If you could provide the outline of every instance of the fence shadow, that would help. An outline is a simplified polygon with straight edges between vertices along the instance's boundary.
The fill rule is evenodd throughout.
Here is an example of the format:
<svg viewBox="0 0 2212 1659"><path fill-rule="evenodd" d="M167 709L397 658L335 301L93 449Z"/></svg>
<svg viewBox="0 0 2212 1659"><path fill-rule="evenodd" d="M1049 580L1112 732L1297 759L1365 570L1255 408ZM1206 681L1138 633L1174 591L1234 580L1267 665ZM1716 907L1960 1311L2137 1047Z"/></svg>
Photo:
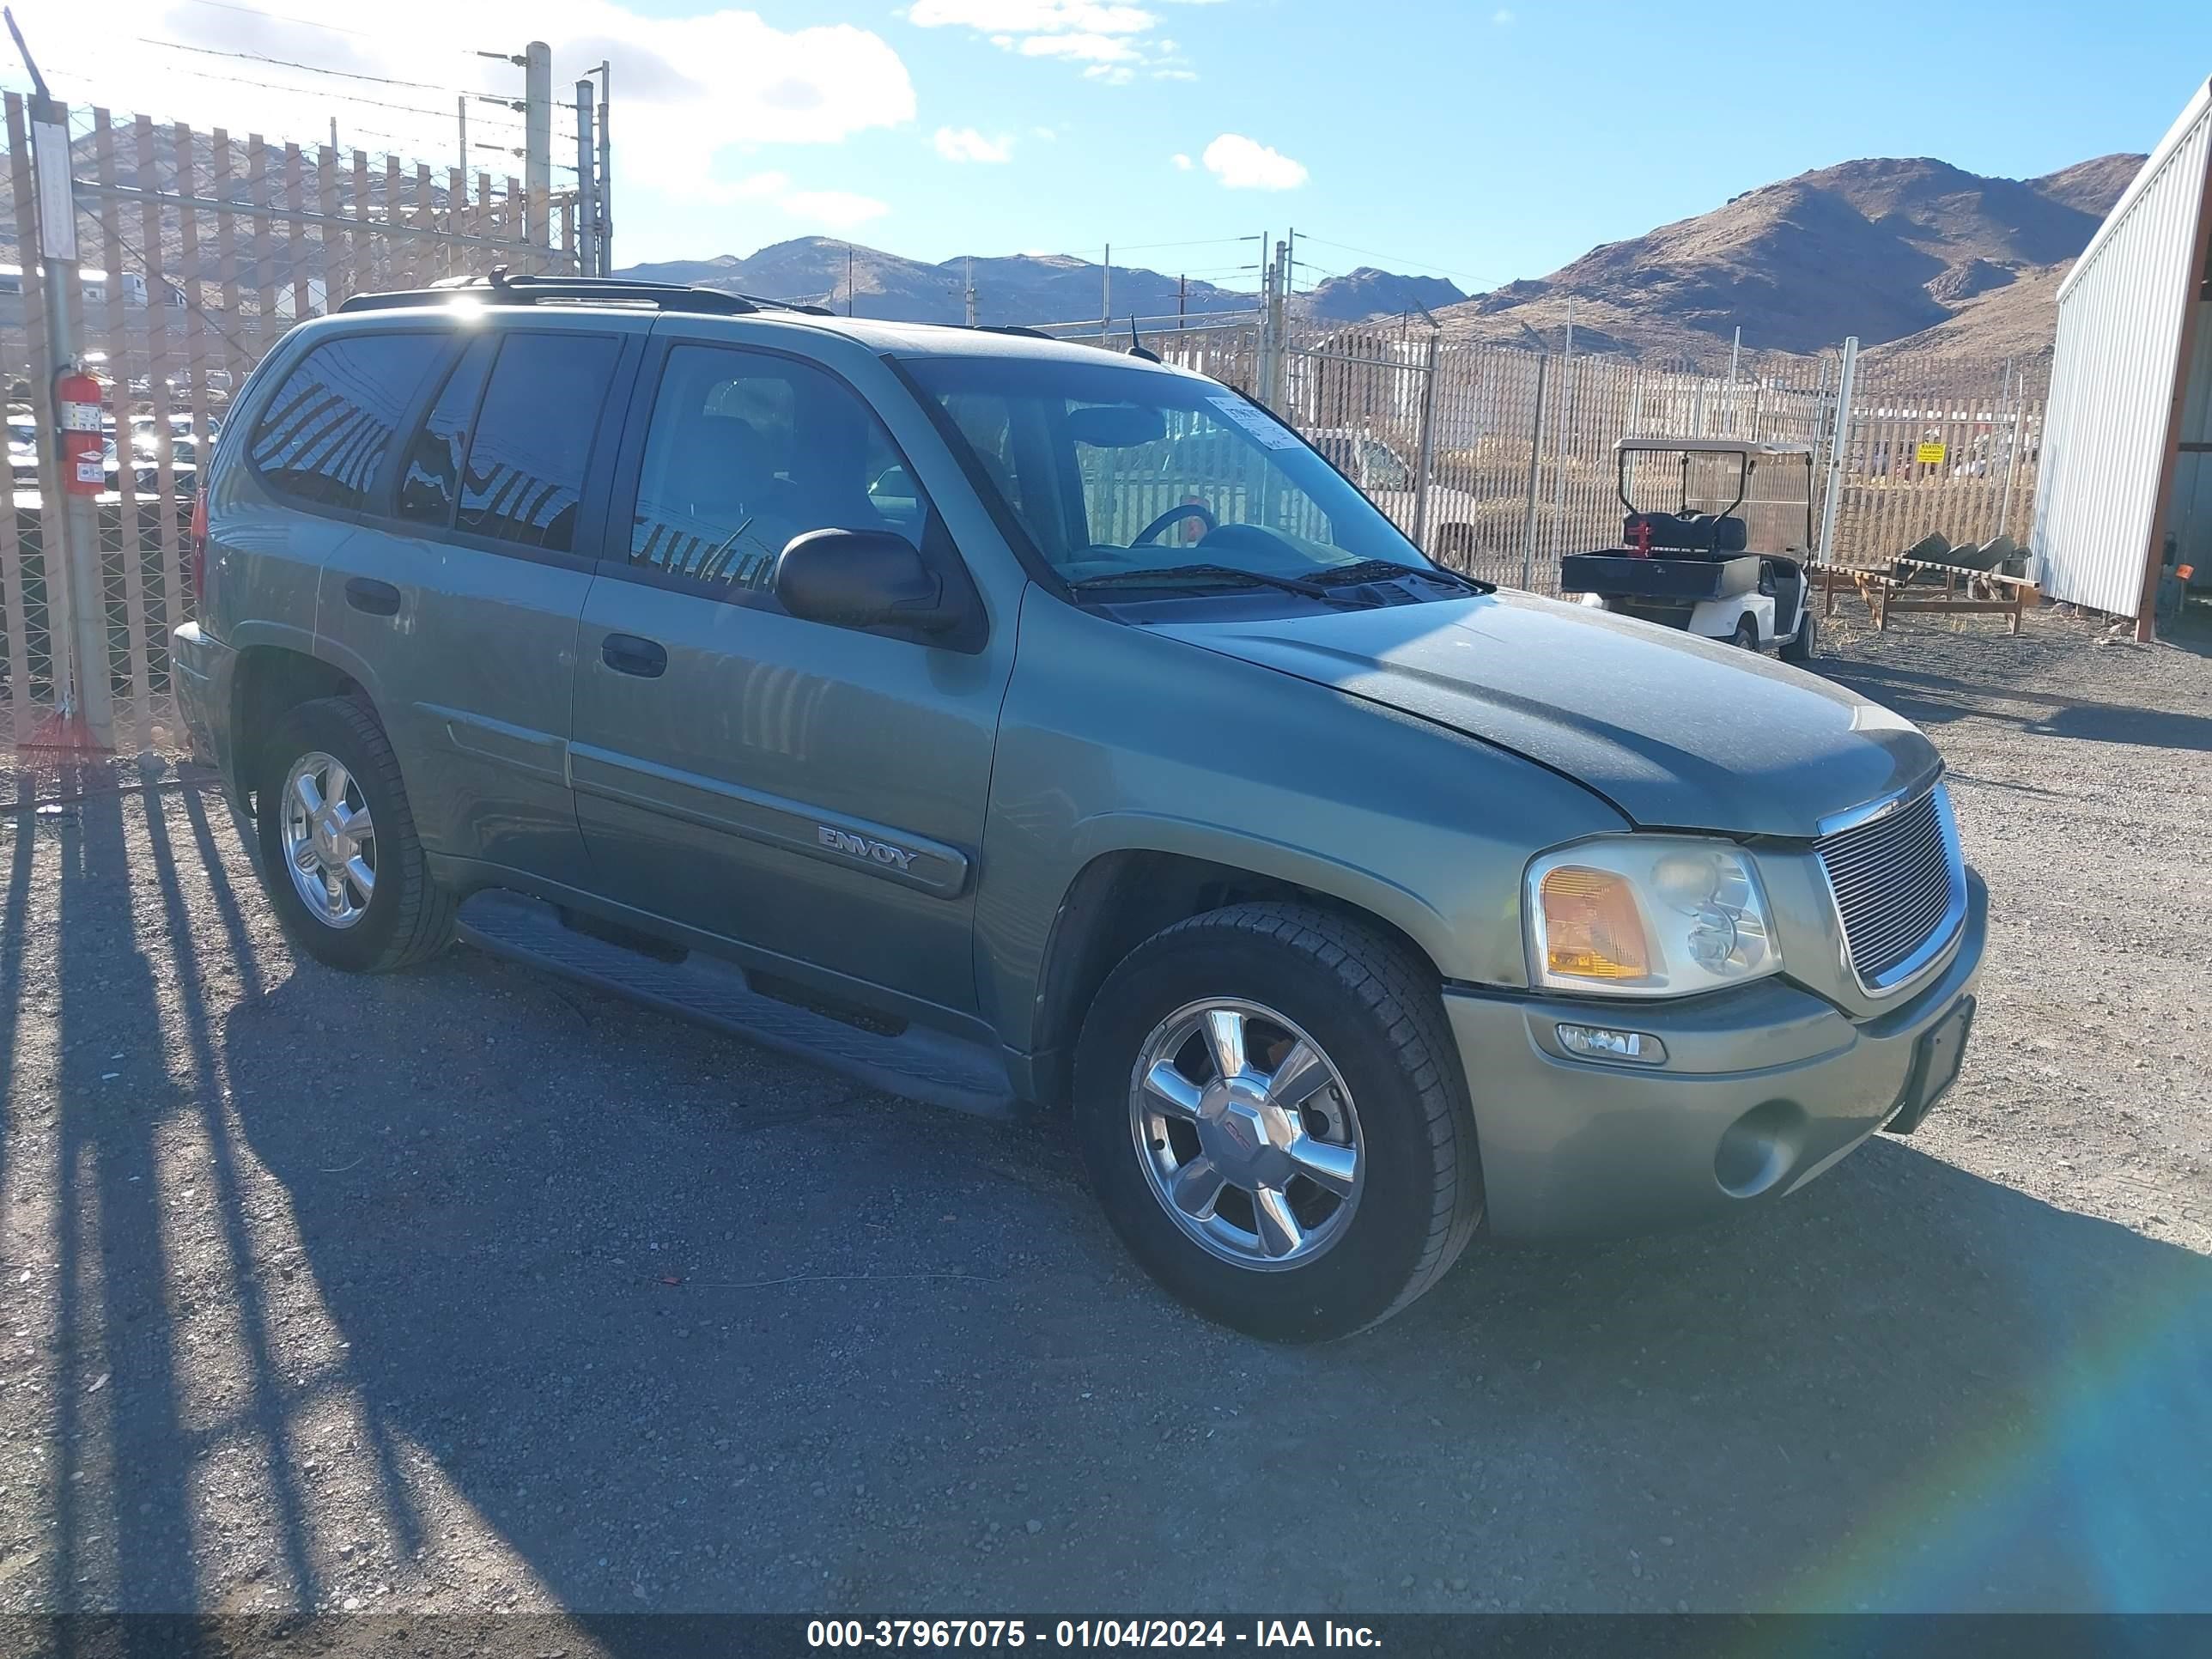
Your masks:
<svg viewBox="0 0 2212 1659"><path fill-rule="evenodd" d="M1062 1139L897 1103L461 951L393 979L353 980L274 954L218 797L88 800L52 831L60 879L62 1253L54 1585L112 1577L133 1607L196 1608L241 1589L209 1567L197 1488L224 1436L263 1452L269 1583L309 1605L343 1593L332 1540L368 1537L449 1576L494 1548L623 1654L658 1654L665 1632L620 1615L650 1610L1066 1608L1317 1612L1410 1608L2175 1607L2212 1605L2212 1498L2190 1449L2212 1442L2212 1261L2111 1224L2063 1211L1893 1141L1875 1141L1806 1193L1726 1227L1593 1249L1476 1252L1437 1292L1368 1337L1304 1351L1249 1343L1185 1316L1133 1272L1096 1214ZM11 923L40 902L18 845L0 863ZM219 1309L231 1359L212 1419L204 1316ZM0 944L0 989L22 994L21 927ZM343 1407L346 1479L329 1470L329 1412ZM485 1542L446 1547L459 1517ZM1297 1527L1252 1524L1288 1502Z"/></svg>
<svg viewBox="0 0 2212 1659"><path fill-rule="evenodd" d="M420 1446L568 1608L590 1615L657 1609L1127 1606L1322 1610L1426 1605L1431 1572L1474 1580L1473 1605L1671 1607L1679 1593L1702 1607L2164 1606L2212 1596L2199 1552L2212 1503L2168 1450L2211 1436L2212 1264L2119 1227L2067 1213L1895 1144L1875 1145L1812 1193L1739 1226L1592 1251L1485 1253L1405 1318L1355 1342L1298 1352L1243 1342L1182 1315L1127 1267L1064 1158L1013 1133L887 1103L829 1129L818 1115L761 1127L656 1099L662 1026L609 1018L593 1035L638 1086L618 1104L575 1091L564 1034L521 1021L498 1069L380 1096L368 1160L336 1175L328 1128L279 1097L240 1102L253 1151L289 1193L307 1255L389 1437ZM329 988L303 973L270 994L271 1030L313 1026ZM2121 1522L2146 1545L2125 1583L2101 1579L2096 1539ZM1589 1575L1635 1550L1650 1564L1652 1601ZM1295 1494L1305 1522L1281 1537L1248 1526L1270 1495ZM658 1634L615 1616L592 1626L617 1651L652 1653ZM897 1270L793 1274L854 1248ZM947 1224L973 1219L990 1249L948 1262ZM434 967L441 998L471 1000L466 959ZM1225 1564L1203 1540L1243 1538ZM1021 1529L1048 1515L1050 1548ZM1375 1541L1315 1551L1312 1536Z"/></svg>

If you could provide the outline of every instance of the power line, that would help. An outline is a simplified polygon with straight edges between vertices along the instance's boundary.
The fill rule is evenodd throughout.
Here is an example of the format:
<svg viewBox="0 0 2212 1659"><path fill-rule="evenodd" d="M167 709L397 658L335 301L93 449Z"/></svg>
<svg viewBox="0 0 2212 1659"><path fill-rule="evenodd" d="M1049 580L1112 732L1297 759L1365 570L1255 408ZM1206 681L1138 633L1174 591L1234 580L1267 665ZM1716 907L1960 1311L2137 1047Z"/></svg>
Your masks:
<svg viewBox="0 0 2212 1659"><path fill-rule="evenodd" d="M441 83L430 83L338 70L256 53L200 46L148 37L137 37L140 43L160 48L202 55L260 63L295 70L407 88L462 94L483 98L503 98L499 94Z"/></svg>
<svg viewBox="0 0 2212 1659"><path fill-rule="evenodd" d="M1366 257L1386 260L1394 264L1409 265L1419 270L1462 277L1472 282L1481 283L1490 279L1474 273L1420 260L1386 254L1301 232L1301 239Z"/></svg>

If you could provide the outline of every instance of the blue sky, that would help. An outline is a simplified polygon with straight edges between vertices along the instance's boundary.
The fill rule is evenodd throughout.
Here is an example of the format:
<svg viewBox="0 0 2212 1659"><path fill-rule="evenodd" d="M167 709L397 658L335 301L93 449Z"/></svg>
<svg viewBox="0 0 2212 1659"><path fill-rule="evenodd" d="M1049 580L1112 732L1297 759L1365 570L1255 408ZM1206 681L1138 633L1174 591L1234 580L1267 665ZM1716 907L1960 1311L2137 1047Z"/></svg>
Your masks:
<svg viewBox="0 0 2212 1659"><path fill-rule="evenodd" d="M1499 0L1224 0L1087 5L1074 0L927 0L881 8L818 0L761 0L759 15L781 30L841 21L878 36L904 65L915 97L912 118L860 128L833 144L757 144L719 159L728 178L772 168L806 190L845 191L884 205L850 234L920 258L1043 248L1097 254L1108 240L1142 264L1214 272L1249 260L1236 244L1144 250L1145 245L1301 228L1316 265L1340 270L1369 258L1318 240L1380 252L1394 267L1435 266L1468 288L1545 273L1590 246L1713 207L1735 192L1811 167L1866 155L1934 155L1977 171L2027 176L2113 149L2148 149L2212 65L2212 5L1981 3L1869 8L1851 24L1830 6L1612 5ZM630 254L738 251L823 224L763 201L627 226ZM1249 140L1292 163L1209 170L1206 153L1224 135ZM954 154L1006 154L1006 161L945 159L935 142L943 128Z"/></svg>
<svg viewBox="0 0 2212 1659"><path fill-rule="evenodd" d="M618 259L741 253L805 232L845 236L927 259L1037 250L1100 255L1237 283L1258 233L1300 230L1304 283L1363 262L1446 274L1468 289L1547 273L1591 246L1695 213L1769 180L1863 155L1930 155L1979 172L2028 176L2110 150L2148 149L2212 67L2212 6L2203 0L2128 0L2100 6L1972 0L1876 7L1572 3L1551 0L760 0L739 8L688 0L398 0L335 11L311 0L152 0L92 49L80 44L82 0L19 0L15 9L58 92L77 101L312 142L339 121L342 143L453 161L457 94L519 90L520 72L477 54L548 40L561 92L604 57L614 63ZM471 164L507 168L512 112L474 102Z"/></svg>

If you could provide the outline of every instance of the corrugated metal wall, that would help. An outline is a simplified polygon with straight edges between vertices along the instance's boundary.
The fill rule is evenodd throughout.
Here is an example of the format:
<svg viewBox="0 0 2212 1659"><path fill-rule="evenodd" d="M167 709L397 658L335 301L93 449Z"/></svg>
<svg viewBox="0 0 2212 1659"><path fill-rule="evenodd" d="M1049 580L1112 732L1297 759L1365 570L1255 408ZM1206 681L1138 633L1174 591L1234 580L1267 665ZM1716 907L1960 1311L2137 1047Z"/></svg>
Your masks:
<svg viewBox="0 0 2212 1659"><path fill-rule="evenodd" d="M2212 83L2208 83L2184 112L2062 286L2056 353L2032 538L2036 580L2050 596L2130 617L2138 612L2185 317L2193 300L2186 287L2198 236L2212 128Z"/></svg>

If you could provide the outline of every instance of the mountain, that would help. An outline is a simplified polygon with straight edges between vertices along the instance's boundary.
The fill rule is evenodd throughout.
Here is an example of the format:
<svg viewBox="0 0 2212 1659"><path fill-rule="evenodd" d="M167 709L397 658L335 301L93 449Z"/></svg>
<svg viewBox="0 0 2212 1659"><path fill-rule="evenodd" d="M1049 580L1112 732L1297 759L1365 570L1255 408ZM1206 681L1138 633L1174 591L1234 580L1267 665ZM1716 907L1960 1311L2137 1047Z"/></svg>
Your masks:
<svg viewBox="0 0 2212 1659"><path fill-rule="evenodd" d="M635 265L616 273L633 279L684 283L726 291L827 306L836 312L907 321L960 323L964 318L963 287L970 262L960 258L933 264L830 238L809 236L777 243L742 258L732 255ZM1123 326L1132 312L1144 317L1176 316L1179 303L1191 314L1250 309L1255 297L1193 280L1179 295L1177 277L1140 268L1114 265L1109 295L1101 264L1069 255L975 257L971 264L978 322L987 325L1085 321L1098 319L1104 303Z"/></svg>
<svg viewBox="0 0 2212 1659"><path fill-rule="evenodd" d="M1805 353L1832 346L1853 333L1869 346L1916 339L1938 356L2002 356L2049 348L2057 272L2079 253L2144 158L2108 155L2027 181L1982 176L1929 158L1859 160L1806 173L1741 194L1713 211L1597 248L1541 280L1516 283L1437 313L1451 337L1524 341L1531 331L1556 342L1572 295L1577 347L1713 361L1741 325L1747 350Z"/></svg>
<svg viewBox="0 0 2212 1659"><path fill-rule="evenodd" d="M1299 300L1305 315L1331 322L1354 322L1370 318L1421 311L1434 312L1464 301L1468 297L1455 283L1440 277L1400 275L1363 265L1344 276L1328 278Z"/></svg>
<svg viewBox="0 0 2212 1659"><path fill-rule="evenodd" d="M1334 324L1426 310L1443 325L1447 338L1559 345L1571 313L1577 349L1713 362L1725 359L1736 326L1747 352L1802 354L1828 349L1855 333L1875 357L1930 363L2047 356L2055 331L2055 289L2145 158L2120 153L2024 180L1978 175L1932 158L1878 158L1844 162L1747 191L1710 212L1594 249L1549 276L1467 297L1449 281L1361 267L1294 298L1298 315ZM978 321L990 325L1091 321L1109 303L1114 319L1248 311L1255 295L1132 266L1114 266L1108 296L1100 264L1071 256L1021 254L929 264L824 237L800 237L750 254L631 266L617 274L818 304L865 316L957 324L964 315L963 288L971 263Z"/></svg>

